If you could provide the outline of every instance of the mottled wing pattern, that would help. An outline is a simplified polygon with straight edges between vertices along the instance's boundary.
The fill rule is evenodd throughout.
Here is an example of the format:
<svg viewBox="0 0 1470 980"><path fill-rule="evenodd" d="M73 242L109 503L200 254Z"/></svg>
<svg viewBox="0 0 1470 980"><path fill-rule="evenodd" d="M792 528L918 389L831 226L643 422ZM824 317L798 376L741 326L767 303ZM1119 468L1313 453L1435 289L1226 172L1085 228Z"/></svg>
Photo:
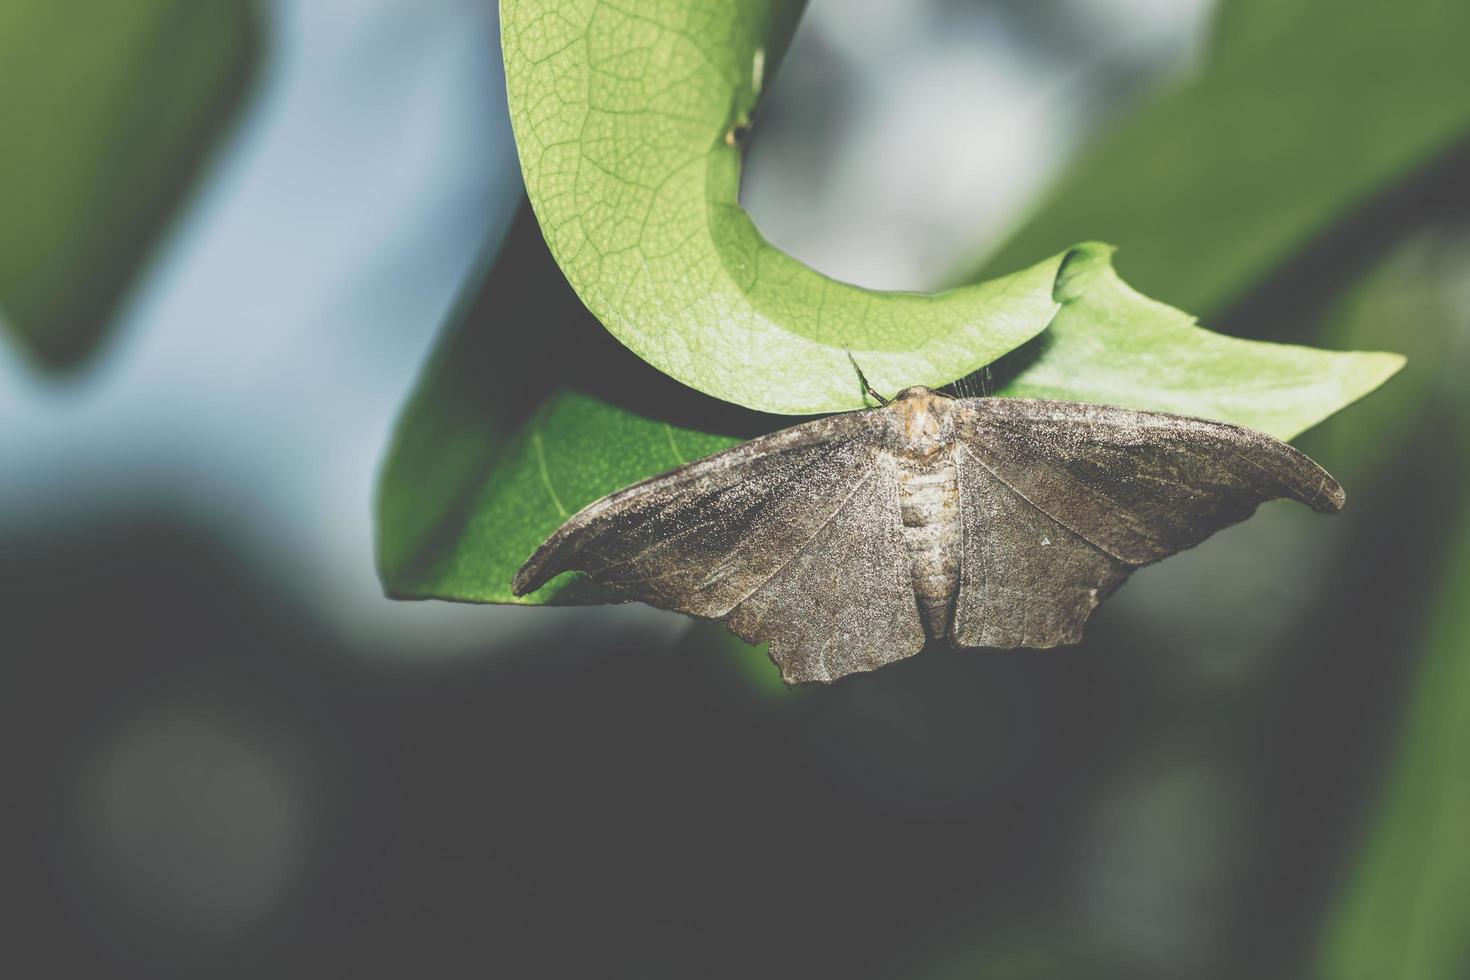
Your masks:
<svg viewBox="0 0 1470 980"><path fill-rule="evenodd" d="M1005 483L963 443L955 451L959 489L962 544L959 585L952 635L957 646L1002 648L1045 647L1079 642L1085 621L1097 604L1126 578L1132 568L1073 531Z"/></svg>
<svg viewBox="0 0 1470 980"><path fill-rule="evenodd" d="M964 540L954 637L963 646L1045 647L1077 641L1089 612L1134 569L1199 543L1216 531L1249 517L1262 501L1292 498L1323 512L1335 512L1345 503L1342 489L1332 477L1297 450L1264 434L1224 423L1109 406L1025 399L986 398L963 401L957 416L957 447Z"/></svg>
<svg viewBox="0 0 1470 980"><path fill-rule="evenodd" d="M816 420L751 441L645 481L593 503L567 521L522 567L513 583L517 594L527 594L564 571L578 570L622 598L724 622L749 642L768 642L787 682L829 679L855 669L871 669L922 649L923 635L901 535L893 460L880 447L875 412L855 412Z"/></svg>
<svg viewBox="0 0 1470 980"><path fill-rule="evenodd" d="M829 502L830 517L820 524L797 551L773 569L772 573L724 618L730 630L750 642L766 642L787 683L830 681L852 672L869 671L920 652L925 636L903 539L896 464L890 454L879 452L873 466L835 502Z"/></svg>

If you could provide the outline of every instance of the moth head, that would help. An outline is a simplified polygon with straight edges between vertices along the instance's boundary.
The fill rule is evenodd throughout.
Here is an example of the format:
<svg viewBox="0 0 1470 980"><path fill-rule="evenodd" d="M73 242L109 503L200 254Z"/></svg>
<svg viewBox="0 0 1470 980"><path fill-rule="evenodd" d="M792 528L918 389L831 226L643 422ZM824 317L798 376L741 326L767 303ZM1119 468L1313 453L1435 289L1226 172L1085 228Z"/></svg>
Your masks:
<svg viewBox="0 0 1470 980"><path fill-rule="evenodd" d="M895 448L901 452L921 457L931 456L950 445L954 440L953 398L922 386L914 386L902 390L886 408L893 413L895 422L893 433Z"/></svg>

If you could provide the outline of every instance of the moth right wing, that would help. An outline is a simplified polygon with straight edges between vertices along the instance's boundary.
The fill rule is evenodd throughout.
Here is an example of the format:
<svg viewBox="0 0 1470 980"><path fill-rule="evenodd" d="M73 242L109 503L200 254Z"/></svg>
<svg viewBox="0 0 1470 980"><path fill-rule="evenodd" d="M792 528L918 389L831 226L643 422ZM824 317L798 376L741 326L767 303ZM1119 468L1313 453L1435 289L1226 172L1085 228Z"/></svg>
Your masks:
<svg viewBox="0 0 1470 980"><path fill-rule="evenodd" d="M854 412L815 420L740 445L629 487L589 505L559 528L518 571L513 586L517 594L527 594L564 571L579 570L617 597L721 621L749 643L767 642L788 683L828 680L917 653L925 643L903 542L894 461L880 448L878 412Z"/></svg>
<svg viewBox="0 0 1470 980"><path fill-rule="evenodd" d="M1079 534L1017 492L962 443L955 452L960 502L961 539L960 578L951 637L960 647L1041 648L1080 642L1083 625L1097 604L1124 581L1133 568Z"/></svg>
<svg viewBox="0 0 1470 980"><path fill-rule="evenodd" d="M1342 508L1343 490L1329 474L1291 446L1253 430L1208 420L1101 405L1028 399L984 398L963 401L957 415L957 454L964 540L954 636L964 646L1044 647L1077 642L1090 611L1137 567L1194 546L1219 529L1248 518L1263 501L1280 498L1294 499L1325 513Z"/></svg>

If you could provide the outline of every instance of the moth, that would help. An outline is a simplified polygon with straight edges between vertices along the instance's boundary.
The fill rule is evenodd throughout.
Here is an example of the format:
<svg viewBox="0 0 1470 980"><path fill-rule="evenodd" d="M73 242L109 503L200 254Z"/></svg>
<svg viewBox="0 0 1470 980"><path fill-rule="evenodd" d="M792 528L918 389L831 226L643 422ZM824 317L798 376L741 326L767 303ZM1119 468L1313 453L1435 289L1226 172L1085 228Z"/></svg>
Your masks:
<svg viewBox="0 0 1470 980"><path fill-rule="evenodd" d="M614 596L721 622L748 643L766 643L786 683L825 682L910 657L932 640L961 648L1045 648L1080 642L1088 615L1136 569L1195 545L1223 527L1245 520L1264 501L1286 497L1328 514L1342 509L1346 495L1336 480L1301 452L1263 433L1215 421L1096 404L1001 397L955 398L924 387L911 387L875 408L823 417L732 447L604 497L572 516L522 565L512 584L524 596L567 570L580 570Z"/></svg>

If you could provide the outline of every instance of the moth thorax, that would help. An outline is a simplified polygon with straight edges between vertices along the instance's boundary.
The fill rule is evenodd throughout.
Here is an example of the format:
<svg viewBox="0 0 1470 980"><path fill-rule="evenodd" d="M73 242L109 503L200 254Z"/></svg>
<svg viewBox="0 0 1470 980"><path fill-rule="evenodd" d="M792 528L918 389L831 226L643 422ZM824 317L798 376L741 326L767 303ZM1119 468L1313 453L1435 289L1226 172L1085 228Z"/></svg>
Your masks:
<svg viewBox="0 0 1470 980"><path fill-rule="evenodd" d="M953 400L926 388L916 387L903 390L887 408L893 413L893 428L894 448L905 457L929 458L950 446L954 439Z"/></svg>

